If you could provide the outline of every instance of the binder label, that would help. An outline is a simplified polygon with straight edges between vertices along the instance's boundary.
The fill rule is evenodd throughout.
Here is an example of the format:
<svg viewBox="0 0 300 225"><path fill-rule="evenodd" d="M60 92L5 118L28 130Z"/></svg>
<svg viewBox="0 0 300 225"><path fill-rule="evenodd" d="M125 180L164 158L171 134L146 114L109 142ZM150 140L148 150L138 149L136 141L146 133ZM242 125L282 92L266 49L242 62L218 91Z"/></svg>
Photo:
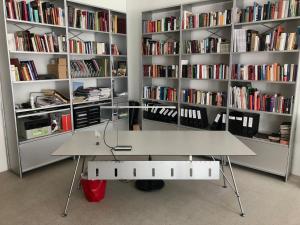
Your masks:
<svg viewBox="0 0 300 225"><path fill-rule="evenodd" d="M197 112L198 120L201 120L202 119L201 115L201 111L199 109Z"/></svg>
<svg viewBox="0 0 300 225"><path fill-rule="evenodd" d="M196 110L193 110L193 119L197 119Z"/></svg>
<svg viewBox="0 0 300 225"><path fill-rule="evenodd" d="M226 122L226 114L223 114L222 123L225 124Z"/></svg>
<svg viewBox="0 0 300 225"><path fill-rule="evenodd" d="M221 115L219 114L217 114L215 121L217 124L219 122Z"/></svg>
<svg viewBox="0 0 300 225"><path fill-rule="evenodd" d="M248 127L251 128L253 127L253 117L249 117L249 120Z"/></svg>
<svg viewBox="0 0 300 225"><path fill-rule="evenodd" d="M247 127L248 121L248 117L243 117L243 127Z"/></svg>
<svg viewBox="0 0 300 225"><path fill-rule="evenodd" d="M184 117L184 109L181 109L181 117Z"/></svg>

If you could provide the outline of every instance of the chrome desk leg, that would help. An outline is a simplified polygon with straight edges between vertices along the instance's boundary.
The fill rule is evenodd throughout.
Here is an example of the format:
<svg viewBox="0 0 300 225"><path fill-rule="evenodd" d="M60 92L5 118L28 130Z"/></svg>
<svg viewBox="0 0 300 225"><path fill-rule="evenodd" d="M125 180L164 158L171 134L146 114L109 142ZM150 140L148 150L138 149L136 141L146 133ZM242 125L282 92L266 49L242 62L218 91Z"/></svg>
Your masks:
<svg viewBox="0 0 300 225"><path fill-rule="evenodd" d="M225 174L225 167L223 166L227 165L225 163L225 157L224 156L220 156L221 158L221 168L224 174ZM226 179L224 175L223 176L223 188L227 188Z"/></svg>
<svg viewBox="0 0 300 225"><path fill-rule="evenodd" d="M83 157L81 172L81 175L78 181L78 184L77 189L80 190L81 186L81 182L80 184L81 180L81 176L83 175L85 166L86 158L86 156Z"/></svg>
<svg viewBox="0 0 300 225"><path fill-rule="evenodd" d="M68 207L70 200L73 189L74 184L76 177L77 172L80 160L80 156L78 156L77 162L75 168L73 177L70 188L66 203L65 208L63 215L63 217L66 217L68 214Z"/></svg>
<svg viewBox="0 0 300 225"><path fill-rule="evenodd" d="M244 209L243 211L243 206L241 200L239 192L235 179L231 163L230 158L231 157L227 156L227 160L229 165L230 171L232 177L233 183L235 189L235 193L238 199L238 202L240 207L241 213L240 215L243 217L245 216Z"/></svg>

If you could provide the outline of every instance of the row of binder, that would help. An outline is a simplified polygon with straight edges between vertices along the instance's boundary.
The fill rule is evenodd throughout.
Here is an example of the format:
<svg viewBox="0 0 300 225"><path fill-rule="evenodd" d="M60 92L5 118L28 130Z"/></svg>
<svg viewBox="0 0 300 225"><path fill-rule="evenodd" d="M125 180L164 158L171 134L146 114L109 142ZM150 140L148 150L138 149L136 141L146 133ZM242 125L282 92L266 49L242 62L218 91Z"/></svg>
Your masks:
<svg viewBox="0 0 300 225"><path fill-rule="evenodd" d="M260 118L260 114L254 114L238 112L234 111L236 112L231 112L229 115L229 131L233 134L241 136L253 138L258 132Z"/></svg>
<svg viewBox="0 0 300 225"><path fill-rule="evenodd" d="M207 112L206 108L190 107L184 107L186 108L181 108L180 117L181 126L182 125L196 128L203 129L204 129L208 127L208 121Z"/></svg>
<svg viewBox="0 0 300 225"><path fill-rule="evenodd" d="M160 108L161 104L157 103L150 102L144 104L145 108L143 114L145 119L153 120L168 123L172 123L177 124L178 114L178 108L174 109Z"/></svg>

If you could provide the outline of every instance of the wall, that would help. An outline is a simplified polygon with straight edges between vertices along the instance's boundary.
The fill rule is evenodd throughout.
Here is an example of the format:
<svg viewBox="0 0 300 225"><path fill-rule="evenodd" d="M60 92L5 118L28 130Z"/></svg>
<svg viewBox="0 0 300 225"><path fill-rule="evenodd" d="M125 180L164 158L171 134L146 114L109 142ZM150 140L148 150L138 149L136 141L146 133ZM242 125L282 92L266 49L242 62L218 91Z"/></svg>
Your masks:
<svg viewBox="0 0 300 225"><path fill-rule="evenodd" d="M86 4L90 4L99 7L101 7L110 9L123 12L126 12L126 0L72 0L75 2Z"/></svg>
<svg viewBox="0 0 300 225"><path fill-rule="evenodd" d="M2 102L1 89L1 85L0 87L0 172L6 171L8 169L7 164L6 152L4 136L3 124L2 113Z"/></svg>
<svg viewBox="0 0 300 225"><path fill-rule="evenodd" d="M100 0L102 1L96 0L74 0L74 2L89 4L101 7L112 9L117 11L126 12L126 0ZM4 137L3 132L2 110L2 109L1 105L0 108L0 172L6 171L8 169L7 166L7 161L5 145ZM2 100L1 91L0 92L0 105L2 104L1 101ZM0 56L0 60L2 60L1 58Z"/></svg>
<svg viewBox="0 0 300 225"><path fill-rule="evenodd" d="M141 39L142 27L141 23L142 19L141 15L142 11L167 7L174 5L190 3L196 1L186 0L174 0L170 1L154 0L138 0L140 1L132 0L127 0L128 36L128 62L130 78L129 83L129 88L130 92L129 95L131 99L139 100L139 98L141 95L142 88L136 88L141 86L142 81L141 78L141 68L140 64L142 56L140 49L142 43ZM297 123L298 131L296 135L295 144L295 152L293 160L292 169L292 174L300 176L300 119L298 119ZM300 118L300 104L299 103L298 117Z"/></svg>

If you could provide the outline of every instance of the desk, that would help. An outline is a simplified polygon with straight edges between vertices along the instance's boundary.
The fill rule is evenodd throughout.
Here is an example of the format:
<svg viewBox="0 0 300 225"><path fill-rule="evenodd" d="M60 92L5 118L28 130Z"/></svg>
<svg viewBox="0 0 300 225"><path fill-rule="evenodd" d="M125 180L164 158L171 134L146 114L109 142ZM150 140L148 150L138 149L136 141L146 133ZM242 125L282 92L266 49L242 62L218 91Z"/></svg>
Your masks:
<svg viewBox="0 0 300 225"><path fill-rule="evenodd" d="M230 156L253 156L256 154L230 133L225 131L120 131L117 138L116 132L107 132L106 136L107 144L114 146L118 137L118 142L122 145L132 145L132 151L114 152L115 157L120 157L149 156L163 156L167 157L178 156L186 156L188 161L192 161L192 156L207 156L212 158L212 162L217 162L215 156L221 157L221 167L218 168L223 177L224 187L226 187L227 182L234 192L237 198L241 213L241 217L245 215L237 186L231 164ZM111 149L104 144L102 136L98 137L94 132L80 132L75 135L52 154L56 156L78 156L77 160L64 212L64 216L67 216L69 204L81 157L94 156L112 156ZM232 179L231 183L224 172L224 168L225 162L228 163ZM85 159L82 166L84 168Z"/></svg>

